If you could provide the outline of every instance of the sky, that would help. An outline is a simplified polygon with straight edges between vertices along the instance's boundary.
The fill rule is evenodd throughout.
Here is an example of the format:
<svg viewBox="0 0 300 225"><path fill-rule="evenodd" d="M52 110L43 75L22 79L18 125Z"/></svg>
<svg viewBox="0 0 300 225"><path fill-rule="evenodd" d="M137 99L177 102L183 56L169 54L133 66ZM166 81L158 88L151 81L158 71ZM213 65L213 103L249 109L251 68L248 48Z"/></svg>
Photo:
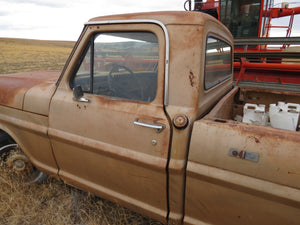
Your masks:
<svg viewBox="0 0 300 225"><path fill-rule="evenodd" d="M119 0L115 1L111 0L0 0L0 37L22 38L48 40L68 40L75 41L79 36L85 23L91 18L104 15L138 12L174 10L183 10L184 0ZM292 36L300 36L300 14L295 17ZM272 19L272 25L288 25L290 18ZM284 2L297 2L297 4L290 5L293 7L300 6L300 0L275 0L275 5ZM282 34L282 30L275 29L271 34L273 36L280 36L278 32Z"/></svg>

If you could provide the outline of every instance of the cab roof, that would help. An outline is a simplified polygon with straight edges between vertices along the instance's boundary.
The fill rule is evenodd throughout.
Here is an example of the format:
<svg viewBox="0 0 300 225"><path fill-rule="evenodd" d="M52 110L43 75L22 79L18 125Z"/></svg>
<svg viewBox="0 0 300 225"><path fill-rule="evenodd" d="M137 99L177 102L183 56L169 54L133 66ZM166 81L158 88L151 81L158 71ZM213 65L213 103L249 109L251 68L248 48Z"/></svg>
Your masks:
<svg viewBox="0 0 300 225"><path fill-rule="evenodd" d="M216 19L209 15L204 13L188 11L161 11L157 12L151 12L135 13L125 14L113 15L96 17L89 20L89 22L97 22L121 20L156 20L166 25L171 24L191 24L204 25L206 20L213 20L217 21Z"/></svg>

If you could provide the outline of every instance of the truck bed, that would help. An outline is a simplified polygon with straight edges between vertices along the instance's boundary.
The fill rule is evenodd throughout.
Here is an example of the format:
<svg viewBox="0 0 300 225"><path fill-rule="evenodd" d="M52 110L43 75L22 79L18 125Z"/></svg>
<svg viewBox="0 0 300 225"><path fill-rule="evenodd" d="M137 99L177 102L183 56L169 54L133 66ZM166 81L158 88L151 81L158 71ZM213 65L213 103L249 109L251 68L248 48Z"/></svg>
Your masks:
<svg viewBox="0 0 300 225"><path fill-rule="evenodd" d="M259 104L266 104L266 113L269 109L269 105L280 101L300 104L300 93L294 92L249 88L245 88L235 87L232 91L227 94L211 111L206 117L195 122L193 130L191 148L201 146L205 154L201 156L200 161L205 164L211 165L248 175L292 187L300 188L300 167L299 163L300 159L300 142L299 121L298 124L298 131L294 131L270 127L270 125L266 126L246 123L234 120L238 116L243 116L243 108L246 103ZM247 160L246 156L249 152L255 159ZM190 157L193 157L193 148L190 151ZM234 158L244 159L241 161L235 161ZM222 154L225 159L220 159ZM243 161L247 161L246 166Z"/></svg>
<svg viewBox="0 0 300 225"><path fill-rule="evenodd" d="M243 115L243 107L245 103L263 104L268 105L280 101L300 103L300 94L293 92L270 91L251 88L242 88L236 87L219 102L206 117L194 122L188 159L186 193L186 221L190 218L197 218L219 224L215 218L236 218L235 222L223 220L224 224L299 224L300 196L300 132L274 128L267 126L257 125L234 121L236 115ZM199 202L206 207L202 210L194 210L189 201ZM204 209L210 209L209 213Z"/></svg>
<svg viewBox="0 0 300 225"><path fill-rule="evenodd" d="M266 107L266 112L269 112L269 104L277 104L280 100L280 102L293 103L300 104L300 92L291 92L287 91L271 90L255 88L243 87L245 88L239 87L235 87L232 91L227 94L211 111L205 118L224 120L236 120L237 115L243 117L243 108L246 103L255 104L264 104Z"/></svg>

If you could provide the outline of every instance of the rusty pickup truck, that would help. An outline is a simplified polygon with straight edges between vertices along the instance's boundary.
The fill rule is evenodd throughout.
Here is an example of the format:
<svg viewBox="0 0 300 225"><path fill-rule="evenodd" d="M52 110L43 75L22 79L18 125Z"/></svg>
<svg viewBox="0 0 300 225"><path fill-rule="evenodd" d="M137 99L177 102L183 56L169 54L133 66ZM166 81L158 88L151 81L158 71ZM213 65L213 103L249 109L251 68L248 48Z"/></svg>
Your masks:
<svg viewBox="0 0 300 225"><path fill-rule="evenodd" d="M265 104L266 108L279 101L300 104L300 91L267 90L262 88L233 86L233 38L228 29L211 16L196 12L153 12L99 17L91 19L86 24L62 72L46 71L0 75L0 151L4 164L11 167L13 173L26 171L26 182L40 182L46 174L62 179L65 183L96 194L167 224L216 224L220 225L285 224L300 224L300 132L253 123L248 123L235 119L239 114L242 118L245 104ZM33 167L26 169L32 163Z"/></svg>

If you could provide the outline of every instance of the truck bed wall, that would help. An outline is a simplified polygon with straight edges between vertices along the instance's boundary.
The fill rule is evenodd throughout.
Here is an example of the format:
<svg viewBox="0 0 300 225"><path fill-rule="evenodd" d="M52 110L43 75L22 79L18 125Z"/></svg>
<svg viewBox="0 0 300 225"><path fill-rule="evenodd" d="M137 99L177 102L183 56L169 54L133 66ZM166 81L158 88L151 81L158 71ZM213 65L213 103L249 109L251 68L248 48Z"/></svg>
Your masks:
<svg viewBox="0 0 300 225"><path fill-rule="evenodd" d="M300 104L300 92L292 92L286 91L270 90L254 88L247 88L235 87L232 91L227 94L212 110L205 118L214 119L219 119L232 120L238 115L243 116L243 108L246 103L259 104L264 104L266 107L266 111L269 111L269 104L278 104L278 101L282 101L288 103L295 103Z"/></svg>
<svg viewBox="0 0 300 225"><path fill-rule="evenodd" d="M194 122L190 145L186 177L185 216L184 223L189 224L223 224L237 225L242 224L246 225L259 224L299 224L300 216L300 167L299 163L300 159L299 145L300 141L300 132L286 130L234 121L233 119L237 114L242 115L243 111L243 104L248 103L263 104L267 105L281 101L299 103L300 99L299 93L294 93L246 88L240 88L236 87L221 100L206 117Z"/></svg>

